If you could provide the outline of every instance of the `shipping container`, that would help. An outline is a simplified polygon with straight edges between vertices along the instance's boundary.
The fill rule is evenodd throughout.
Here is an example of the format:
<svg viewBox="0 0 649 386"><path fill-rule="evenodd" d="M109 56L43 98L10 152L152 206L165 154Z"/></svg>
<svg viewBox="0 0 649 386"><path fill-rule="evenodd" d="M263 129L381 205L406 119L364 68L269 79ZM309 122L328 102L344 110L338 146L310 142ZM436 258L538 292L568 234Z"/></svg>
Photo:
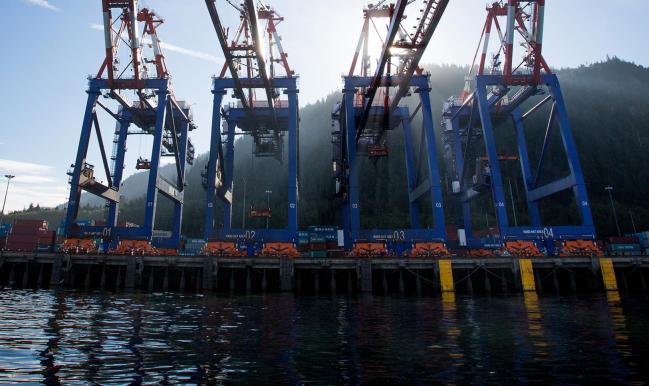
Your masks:
<svg viewBox="0 0 649 386"><path fill-rule="evenodd" d="M641 232L634 234L628 235L626 236L637 237L640 244L643 248L649 248L649 231L644 231L646 232Z"/></svg>
<svg viewBox="0 0 649 386"><path fill-rule="evenodd" d="M609 244L607 246L609 254L614 255L623 255L627 256L632 255L638 255L642 253L642 250L640 244L623 244L619 243L617 244Z"/></svg>
<svg viewBox="0 0 649 386"><path fill-rule="evenodd" d="M606 239L609 245L610 244L639 244L639 240L638 237L632 236L626 236L624 237L610 237Z"/></svg>
<svg viewBox="0 0 649 386"><path fill-rule="evenodd" d="M337 240L327 240L326 243L326 249L336 249L338 248L338 244Z"/></svg>
<svg viewBox="0 0 649 386"><path fill-rule="evenodd" d="M91 219L87 219L89 220L78 220L75 222L77 226L84 227L91 226L95 226L95 221Z"/></svg>
<svg viewBox="0 0 649 386"><path fill-rule="evenodd" d="M44 220L39 220L19 219L15 219L13 225L14 227L18 226L22 226L36 228L42 228L47 229L48 227L48 222Z"/></svg>
<svg viewBox="0 0 649 386"><path fill-rule="evenodd" d="M331 258L344 258L346 253L345 250L341 249L336 249L334 250L329 250L328 253L328 257Z"/></svg>
<svg viewBox="0 0 649 386"><path fill-rule="evenodd" d="M312 251L325 251L327 250L327 246L326 243L313 243L313 242L309 244L309 248Z"/></svg>
<svg viewBox="0 0 649 386"><path fill-rule="evenodd" d="M307 230L311 233L336 233L338 228L335 226L319 226L315 225L313 226L309 226Z"/></svg>

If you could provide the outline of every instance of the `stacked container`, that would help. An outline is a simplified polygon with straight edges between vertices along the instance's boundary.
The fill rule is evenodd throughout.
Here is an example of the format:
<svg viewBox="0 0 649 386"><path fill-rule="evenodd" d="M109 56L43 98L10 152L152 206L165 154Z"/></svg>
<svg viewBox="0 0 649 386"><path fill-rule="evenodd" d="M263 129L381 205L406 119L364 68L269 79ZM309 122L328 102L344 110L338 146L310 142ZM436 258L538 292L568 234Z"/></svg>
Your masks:
<svg viewBox="0 0 649 386"><path fill-rule="evenodd" d="M649 231L643 231L645 232L634 233L636 234L626 235L628 236L632 236L637 238L642 249L646 252L649 248Z"/></svg>
<svg viewBox="0 0 649 386"><path fill-rule="evenodd" d="M56 235L56 231L49 231L47 221L41 220L15 220L6 240L6 249L12 251L24 251L33 252L37 251L44 252L50 252L55 242Z"/></svg>
<svg viewBox="0 0 649 386"><path fill-rule="evenodd" d="M181 249L183 249L182 244L184 240L184 251L182 255L192 256L199 255L205 244L205 240L201 239L191 238L187 238L181 241Z"/></svg>
<svg viewBox="0 0 649 386"><path fill-rule="evenodd" d="M10 232L11 228L11 224L0 224L0 250L4 248L6 243L6 238Z"/></svg>
<svg viewBox="0 0 649 386"><path fill-rule="evenodd" d="M299 231L298 233L297 248L299 253L302 254L308 254L310 250L310 245L309 232L307 231Z"/></svg>
<svg viewBox="0 0 649 386"><path fill-rule="evenodd" d="M317 258L326 258L328 251L337 248L337 228L333 226L308 226L309 242L309 256Z"/></svg>
<svg viewBox="0 0 649 386"><path fill-rule="evenodd" d="M642 249L640 243L640 238L633 236L627 236L625 237L610 237L606 239L607 243L607 248L609 255L617 256L638 255L642 254Z"/></svg>

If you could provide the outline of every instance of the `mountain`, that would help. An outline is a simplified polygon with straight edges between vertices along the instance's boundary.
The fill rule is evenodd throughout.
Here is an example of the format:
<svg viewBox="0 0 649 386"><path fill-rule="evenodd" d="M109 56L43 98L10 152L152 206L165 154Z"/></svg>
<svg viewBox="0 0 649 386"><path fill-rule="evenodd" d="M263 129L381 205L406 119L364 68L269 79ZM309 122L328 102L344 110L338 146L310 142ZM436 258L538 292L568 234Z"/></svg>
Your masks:
<svg viewBox="0 0 649 386"><path fill-rule="evenodd" d="M649 154L646 150L649 139L649 69L615 58L586 66L557 70L584 171L598 234L602 237L616 233L610 202L604 186L613 186L616 209L623 232L632 232L631 212L638 230L649 229L649 206L646 201L649 184ZM338 223L331 170L331 114L334 104L341 99L339 92L300 109L300 226ZM364 227L407 227L407 192L400 132L389 133L390 156L377 162L363 161L361 206ZM233 220L233 227L242 225L244 186L246 193L246 206L266 204L266 190L272 191L270 198L274 216L271 220L271 227L285 226L286 164L273 159L251 157L251 138L243 137L236 141ZM201 237L204 212L204 196L200 174L208 157L202 154L188 172L183 231L188 236ZM466 67L433 65L426 68L431 74L431 100L437 137L443 101L462 90ZM126 199L121 208L122 218L140 224L144 213L144 192L147 173L138 173L124 180L123 194ZM575 220L572 211L566 210L565 196L547 203L545 214L551 223ZM156 229L169 229L171 206L163 197L159 205ZM42 218L46 213L55 220L62 217L61 211L40 209L12 214L8 217ZM540 145L544 128L541 122L533 122L530 128L530 148ZM482 200L484 214L479 213L474 221L494 223L493 211L488 201ZM559 152L550 151L549 173L557 172L562 161ZM102 208L83 208L79 218L101 218ZM457 216L446 191L447 223L457 222ZM246 227L264 227L264 220L246 218ZM525 221L524 205L521 200L517 205L518 220ZM514 179L513 196L520 198L525 194ZM440 158L444 186L448 188L444 164ZM514 138L504 135L503 142L511 146ZM415 139L421 123L415 119ZM413 97L404 101L414 108Z"/></svg>

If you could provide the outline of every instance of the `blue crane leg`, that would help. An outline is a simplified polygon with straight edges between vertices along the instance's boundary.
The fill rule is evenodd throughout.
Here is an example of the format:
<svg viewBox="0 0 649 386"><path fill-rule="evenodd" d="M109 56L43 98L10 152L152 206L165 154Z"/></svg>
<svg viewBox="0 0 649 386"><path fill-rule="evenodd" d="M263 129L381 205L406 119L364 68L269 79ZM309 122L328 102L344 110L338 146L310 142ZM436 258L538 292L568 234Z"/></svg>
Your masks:
<svg viewBox="0 0 649 386"><path fill-rule="evenodd" d="M541 226L541 221L538 203L530 199L529 195L531 183L534 179L530 162L525 133L520 111L518 108L512 111L512 117L516 133L520 165L524 180L525 189L527 200L527 206L532 226Z"/></svg>
<svg viewBox="0 0 649 386"><path fill-rule="evenodd" d="M506 234L509 227L502 177L497 151L491 116L490 106L487 99L487 93L485 81L482 76L478 76L477 81L476 94L482 126L485 145L489 162L491 177L491 184L493 195L495 210L499 227L501 234Z"/></svg>
<svg viewBox="0 0 649 386"><path fill-rule="evenodd" d="M93 114L98 97L101 93L98 88L91 88L88 92L88 96L77 153L73 170L73 174L71 180L71 186L68 203L64 227L65 235L69 235L70 229L77 216L79 205L79 201L81 197L81 189L79 185L80 174L87 155L88 148L92 129Z"/></svg>
<svg viewBox="0 0 649 386"><path fill-rule="evenodd" d="M349 170L349 185L348 189L349 211L349 234L352 241L356 239L357 233L360 228L360 214L359 193L358 170L358 163L356 151L356 119L354 105L355 89L352 87L344 90L345 96L345 121L346 127Z"/></svg>
<svg viewBox="0 0 649 386"><path fill-rule="evenodd" d="M414 161L413 147L412 132L410 124L410 118L407 116L402 118L402 125L404 136L405 158L409 193L413 192L417 186L417 182L416 175L417 173L415 159ZM419 209L419 204L417 199L413 200L409 200L410 222L411 228L420 228Z"/></svg>
<svg viewBox="0 0 649 386"><path fill-rule="evenodd" d="M184 186L178 186L179 191L181 191L181 200L178 201L174 200L174 210L172 234L170 244L177 247L179 246L180 242L182 223L182 216L185 192ZM178 182L182 180L184 184L185 179L186 159L187 155L188 137L189 123L183 121L181 124L180 136L178 145L179 151L180 168L182 179L179 177Z"/></svg>
<svg viewBox="0 0 649 386"><path fill-rule="evenodd" d="M445 217L444 215L441 180L439 169L436 144L429 93L431 88L419 88L418 91L422 105L423 128L425 133L427 151L428 169L430 181L430 189L431 201L434 229L446 239Z"/></svg>
<svg viewBox="0 0 649 386"><path fill-rule="evenodd" d="M548 85L551 93L555 102L556 111L560 129L561 136L566 153L569 167L574 178L575 182L573 189L581 216L583 226L590 227L594 227L593 220L583 174L579 158L568 117L560 86L556 75L552 74L544 76L544 79Z"/></svg>
<svg viewBox="0 0 649 386"><path fill-rule="evenodd" d="M221 134L221 106L223 97L226 92L224 89L215 87L213 91L213 102L210 147L207 175L207 193L204 226L204 239L208 240L213 236L214 230L214 209L216 198L216 192L217 164L219 161L219 155L222 151Z"/></svg>
<svg viewBox="0 0 649 386"><path fill-rule="evenodd" d="M298 124L297 91L294 87L285 91L288 96L288 185L288 231L292 233L294 238L298 228L298 197L299 193L298 176L298 145Z"/></svg>
<svg viewBox="0 0 649 386"><path fill-rule="evenodd" d="M455 160L455 169L456 177L460 185L460 189L462 193L465 192L466 188L464 169L464 152L470 149L463 150L461 139L461 129L459 125L459 117L456 117L450 122L453 129L453 141ZM460 202L463 216L463 220L466 238L469 239L473 238L472 226L471 207L470 200L461 199ZM471 132L471 127L466 126L467 136L470 130ZM470 114L474 114L472 109ZM469 140L467 137L467 144ZM471 123L472 125L472 121L470 118Z"/></svg>
<svg viewBox="0 0 649 386"><path fill-rule="evenodd" d="M124 167L124 163L126 151L126 146L128 134L128 129L131 123L131 115L127 110L122 110L121 119L118 123L119 129L117 149L113 173L113 183L116 188L119 189L122 181ZM109 227L115 227L117 223L119 207L118 203L109 202L109 211L107 225Z"/></svg>
<svg viewBox="0 0 649 386"><path fill-rule="evenodd" d="M140 236L146 239L150 240L152 236L155 223L155 216L157 201L157 196L160 158L161 154L161 146L166 117L168 97L168 92L167 87L163 87L157 90L158 98L158 102L156 114L156 123L153 142L151 157L150 161L151 165L149 172L147 191L146 207L145 212L145 219L142 227Z"/></svg>
<svg viewBox="0 0 649 386"><path fill-rule="evenodd" d="M228 120L227 125L227 139L225 157L224 186L226 190L231 192L233 191L234 171L234 145L236 126L234 122ZM232 215L232 203L224 200L223 205L223 230L228 231L231 229Z"/></svg>

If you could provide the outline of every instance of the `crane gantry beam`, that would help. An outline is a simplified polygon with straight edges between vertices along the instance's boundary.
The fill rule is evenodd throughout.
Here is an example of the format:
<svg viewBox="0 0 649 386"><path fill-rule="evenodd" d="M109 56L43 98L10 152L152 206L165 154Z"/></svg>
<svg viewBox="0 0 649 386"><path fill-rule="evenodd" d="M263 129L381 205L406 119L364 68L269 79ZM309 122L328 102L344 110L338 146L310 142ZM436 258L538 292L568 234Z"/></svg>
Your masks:
<svg viewBox="0 0 649 386"><path fill-rule="evenodd" d="M228 44L226 35L217 10L215 4L215 0L205 0L207 8L224 55L225 57L225 64L228 68L235 85L233 92L240 100L245 110L252 114L248 100L247 100L236 68L233 54Z"/></svg>
<svg viewBox="0 0 649 386"><path fill-rule="evenodd" d="M254 0L245 0L245 8L253 44L254 52L255 52L259 75L264 85L268 106L276 120L276 115L274 109L274 100L275 96L266 68L266 63L264 58L264 54L262 50L263 45L262 44L259 25L259 21L256 8L254 4Z"/></svg>
<svg viewBox="0 0 649 386"><path fill-rule="evenodd" d="M235 7L241 14L242 24L237 35L232 44L228 44L227 37L215 4L215 0L206 0L206 5L220 44L225 57L224 67L227 67L235 84L234 93L235 97L240 100L242 106L250 117L254 117L254 111L252 103L252 98L248 99L244 90L246 86L241 81L237 66L237 60L241 57L233 53L242 50L250 66L253 58L256 63L257 75L261 80L271 114L271 122L277 128L277 115L275 107L275 100L277 96L273 87L272 80L268 73L266 61L264 57L262 38L262 31L259 24L260 17L254 0L245 0L243 8ZM241 36L241 30L245 31L245 36L249 31L250 37L242 45L235 41ZM266 15L271 20L272 15ZM251 67L247 70L251 72Z"/></svg>
<svg viewBox="0 0 649 386"><path fill-rule="evenodd" d="M385 68L391 56L390 51L393 45L399 29L407 4L407 0L400 0L394 5L390 5L391 20L388 28L388 32L378 61L378 65L372 78L371 84L366 91L362 114L360 118L359 128L356 137L356 141L359 140L367 123L371 107L385 72Z"/></svg>
<svg viewBox="0 0 649 386"><path fill-rule="evenodd" d="M366 127L372 105L385 73L386 66L394 55L393 48L403 51L398 55L403 58L395 74L391 74L398 80L398 89L390 102L389 107L385 112L385 116L390 116L398 106L402 98L407 94L410 87L410 82L414 74L419 68L419 63L441 19L448 4L449 0L429 0L421 11L419 22L415 27L415 32L408 37L395 42L398 33L403 30L401 24L404 18L406 7L412 1L404 0L398 0L396 4L389 7L390 22L380 57L370 85L365 92L365 98L356 136L356 142L360 139ZM358 51L352 65L352 72L357 60Z"/></svg>

